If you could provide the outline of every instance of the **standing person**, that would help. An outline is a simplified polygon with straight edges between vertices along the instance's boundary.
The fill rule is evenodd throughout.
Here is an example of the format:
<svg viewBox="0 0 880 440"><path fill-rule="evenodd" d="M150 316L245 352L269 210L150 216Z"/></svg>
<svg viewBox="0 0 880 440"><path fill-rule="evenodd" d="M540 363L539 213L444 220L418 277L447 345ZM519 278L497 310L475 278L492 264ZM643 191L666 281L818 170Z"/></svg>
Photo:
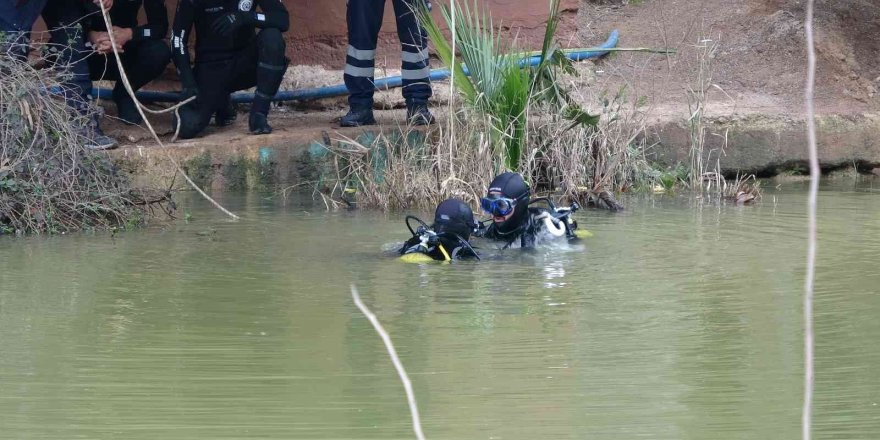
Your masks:
<svg viewBox="0 0 880 440"><path fill-rule="evenodd" d="M68 105L80 115L87 117L87 122L80 130L86 141L84 146L89 149L101 150L117 147L116 141L104 135L100 127L97 114L90 111L88 97L91 90L91 85L86 58L92 52L86 48L82 22L86 14L99 13L101 2L105 8L111 8L114 0L93 0L93 4L79 0L0 0L0 33L4 33L2 46L6 46L0 56L10 56L26 62L28 56L31 30L38 16L42 15L50 34L50 46L55 65L69 70L70 74L62 87L62 93Z"/></svg>
<svg viewBox="0 0 880 440"><path fill-rule="evenodd" d="M345 127L352 127L376 124L372 110L374 89L375 55L379 32L382 24L385 0L348 0L347 19L349 40L344 75L344 81L349 92L349 112L341 118L340 124ZM428 41L426 32L419 23L414 9L418 7L423 0L392 0L396 18L398 34L402 48L401 54L403 86L402 93L406 102L408 123L415 125L428 125L434 123L434 118L428 109L428 100L432 94L429 76L430 72L427 45Z"/></svg>
<svg viewBox="0 0 880 440"><path fill-rule="evenodd" d="M180 138L192 138L201 133L215 116L217 125L228 125L234 116L230 111L230 93L256 86L256 91L249 118L249 131L253 134L267 134L273 132L267 118L272 100L278 89L288 65L282 33L289 29L288 12L280 0L179 0L172 33L173 59L182 83L184 100L196 95L196 102L180 108L179 133ZM194 69L190 64L188 41L194 26L196 34Z"/></svg>
<svg viewBox="0 0 880 440"><path fill-rule="evenodd" d="M167 11L164 0L124 0L116 3L110 10L110 16L113 26L112 30L124 69L133 90L136 91L160 75L171 60L171 51L168 45L163 41L168 31ZM93 19L88 35L88 39L96 53L88 58L91 80L112 80L117 81L111 95L117 107L118 116L123 122L134 125L141 124L142 118L133 100L126 90L120 76L115 57L111 54L112 46L106 24L100 14ZM144 25L138 26L138 15L143 5L147 21Z"/></svg>

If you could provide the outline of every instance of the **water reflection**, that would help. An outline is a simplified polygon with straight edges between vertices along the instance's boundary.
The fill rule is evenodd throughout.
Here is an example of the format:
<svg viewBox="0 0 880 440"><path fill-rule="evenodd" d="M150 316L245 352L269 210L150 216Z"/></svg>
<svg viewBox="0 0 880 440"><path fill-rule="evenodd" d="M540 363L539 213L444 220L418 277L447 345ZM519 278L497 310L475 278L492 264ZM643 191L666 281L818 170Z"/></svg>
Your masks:
<svg viewBox="0 0 880 440"><path fill-rule="evenodd" d="M118 235L0 240L0 421L2 438L410 438L411 434L404 394L378 337L349 301L348 286L353 281L392 335L414 383L429 438L727 439L796 438L799 432L802 356L800 301L804 256L804 198L800 188L784 187L756 207L705 206L696 210L685 197L649 197L628 201L629 211L621 214L587 211L580 222L596 234L581 247L496 254L482 262L418 265L400 263L382 252L406 233L397 216L362 212L326 213L307 204L278 205L255 194L224 200L251 221L230 223L192 200L193 223ZM824 191L821 196L820 253L816 306L817 346L816 437L872 440L880 430L880 390L874 370L880 359L876 258L880 245L880 203L869 191Z"/></svg>

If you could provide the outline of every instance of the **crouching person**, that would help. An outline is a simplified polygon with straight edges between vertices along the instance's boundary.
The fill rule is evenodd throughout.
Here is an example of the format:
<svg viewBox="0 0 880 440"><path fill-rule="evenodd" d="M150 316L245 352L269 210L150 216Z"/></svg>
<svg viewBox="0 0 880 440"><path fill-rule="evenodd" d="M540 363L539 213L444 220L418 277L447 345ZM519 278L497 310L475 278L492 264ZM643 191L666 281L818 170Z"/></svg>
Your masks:
<svg viewBox="0 0 880 440"><path fill-rule="evenodd" d="M74 118L74 124L83 124L76 128L83 140L84 148L99 150L115 148L117 144L115 140L104 135L100 127L98 115L91 109L89 97L92 85L90 80L86 58L92 53L86 46L82 22L88 13L99 13L99 3L105 8L111 8L114 0L24 0L18 1L0 0L0 56L13 58L26 63L30 48L30 38L31 28L38 16L42 15L50 34L49 44L44 47L45 51L44 57L50 66L66 72L61 78L60 91L66 102L78 117Z"/></svg>
<svg viewBox="0 0 880 440"><path fill-rule="evenodd" d="M207 127L213 117L218 126L230 125L236 116L230 102L230 93L257 86L249 118L249 131L253 134L267 134L273 132L267 118L271 101L279 87L288 64L282 33L287 31L289 24L288 12L279 0L180 0L174 21L172 37L172 56L182 83L184 100L196 95L196 101L179 109L179 138L191 138L197 136ZM196 34L194 67L190 65L188 42L194 26Z"/></svg>
<svg viewBox="0 0 880 440"><path fill-rule="evenodd" d="M167 10L163 0L127 0L115 2L109 13L114 28L108 31L100 14L94 16L88 36L89 41L96 54L88 58L90 76L92 80L108 80L117 81L111 96L117 107L118 116L123 122L134 125L140 124L142 120L133 100L125 89L112 49L110 31L114 36L125 73L133 90L136 91L158 77L165 69L171 58L171 50L164 41L168 30ZM146 16L146 23L138 27L138 15L142 5Z"/></svg>

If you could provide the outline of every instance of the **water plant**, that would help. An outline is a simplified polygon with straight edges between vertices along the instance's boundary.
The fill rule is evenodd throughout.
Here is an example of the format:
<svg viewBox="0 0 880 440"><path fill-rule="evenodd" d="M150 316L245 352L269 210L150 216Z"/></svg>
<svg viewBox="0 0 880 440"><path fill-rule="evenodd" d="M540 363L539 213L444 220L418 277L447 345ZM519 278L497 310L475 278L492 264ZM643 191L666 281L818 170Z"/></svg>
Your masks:
<svg viewBox="0 0 880 440"><path fill-rule="evenodd" d="M558 79L560 72L575 74L572 63L554 39L560 19L560 0L550 0L548 18L541 50L538 54L516 49L516 42L495 28L491 15L474 0L472 7L466 0L455 6L440 5L441 13L448 27L455 30L455 41L448 40L424 3L416 11L427 32L439 57L452 72L455 86L474 116L481 116L486 119L491 144L501 157L506 168L514 170L519 168L526 147L530 114L536 114L540 106L547 113L559 114L576 124L595 128L599 116L589 114L573 101ZM529 62L534 59L538 62L534 66ZM454 46L460 57L453 51Z"/></svg>

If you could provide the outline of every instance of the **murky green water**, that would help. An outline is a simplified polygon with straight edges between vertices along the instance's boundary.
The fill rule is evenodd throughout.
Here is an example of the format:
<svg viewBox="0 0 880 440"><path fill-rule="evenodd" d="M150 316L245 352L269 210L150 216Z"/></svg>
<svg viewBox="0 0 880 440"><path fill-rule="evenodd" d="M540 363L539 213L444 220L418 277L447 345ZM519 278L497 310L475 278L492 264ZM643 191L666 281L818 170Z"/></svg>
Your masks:
<svg viewBox="0 0 880 440"><path fill-rule="evenodd" d="M579 218L596 235L581 249L552 249L525 256L515 251L496 260L448 266L403 264L382 255L382 247L406 234L399 217L359 212L326 213L306 205L278 206L255 195L223 200L253 221L228 223L197 199L190 202L194 221L167 229L108 235L0 240L0 439L117 439L325 439L412 438L404 393L378 337L350 301L349 284L354 282L391 334L414 383L429 439L799 439L802 386L802 283L805 254L805 194L799 184L768 191L761 206L694 208L683 198L649 197L629 201L628 213L584 212ZM880 439L880 195L868 188L825 190L820 197L821 232L816 310L817 342L816 439Z"/></svg>

